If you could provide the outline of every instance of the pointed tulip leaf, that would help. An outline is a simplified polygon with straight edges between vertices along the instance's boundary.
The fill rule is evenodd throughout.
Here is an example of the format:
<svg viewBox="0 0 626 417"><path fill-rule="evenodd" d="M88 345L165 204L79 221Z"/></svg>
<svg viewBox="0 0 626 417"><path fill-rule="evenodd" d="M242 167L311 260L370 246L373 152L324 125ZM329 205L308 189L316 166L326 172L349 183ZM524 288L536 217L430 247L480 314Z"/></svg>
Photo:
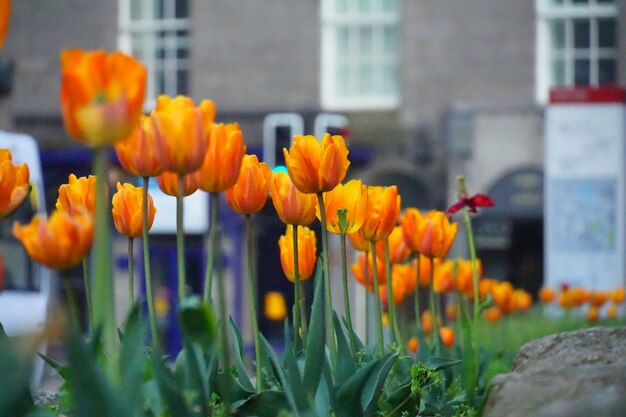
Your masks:
<svg viewBox="0 0 626 417"><path fill-rule="evenodd" d="M236 350L234 357L234 362L237 369L237 378L242 386L247 390L252 391L256 391L247 373L244 362L244 353L242 337L238 327L232 318L230 318L230 322L233 335L234 347Z"/></svg>
<svg viewBox="0 0 626 417"><path fill-rule="evenodd" d="M322 372L322 364L324 360L325 352L325 332L324 309L323 286L321 258L317 262L315 278L315 290L308 334L307 338L305 363L303 381L304 386L307 391L307 396L313 398L318 387Z"/></svg>
<svg viewBox="0 0 626 417"><path fill-rule="evenodd" d="M449 358L431 356L426 363L434 372L444 370L461 363L462 360Z"/></svg>
<svg viewBox="0 0 626 417"><path fill-rule="evenodd" d="M254 415L260 417L277 417L281 412L288 413L290 409L290 407L284 392L272 391L267 390L260 393L252 395L244 401L237 405L237 407L233 412L234 416L245 417Z"/></svg>
<svg viewBox="0 0 626 417"><path fill-rule="evenodd" d="M139 307L137 304L132 310L127 321L124 335L120 349L119 368L120 379L123 383L124 397L128 404L129 408L135 412L140 409L143 401L141 390L144 372L147 364L144 352L144 343L145 327L140 318L140 312Z"/></svg>
<svg viewBox="0 0 626 417"><path fill-rule="evenodd" d="M349 344L347 337L341 326L340 322L335 311L333 313L333 317L338 350L338 357L336 369L336 383L340 385L356 372L356 365Z"/></svg>
<svg viewBox="0 0 626 417"><path fill-rule="evenodd" d="M204 303L200 297L194 296L184 300L181 304L180 311L180 323L183 334L186 340L197 343L202 347L205 354L211 353L215 348L217 337L217 325L214 312L212 308L208 303Z"/></svg>
<svg viewBox="0 0 626 417"><path fill-rule="evenodd" d="M169 411L169 415L174 415L178 417L194 417L186 401L182 390L179 389L176 378L166 366L161 358L154 354L152 360L154 374L158 387L159 392L164 408Z"/></svg>
<svg viewBox="0 0 626 417"><path fill-rule="evenodd" d="M263 335L260 335L262 349L265 350L268 357L271 363L275 373L283 388L288 402L295 416L300 416L299 410L297 406L298 401L296 399L293 387L281 366L280 362L268 341ZM305 395L305 392L300 392L299 395Z"/></svg>

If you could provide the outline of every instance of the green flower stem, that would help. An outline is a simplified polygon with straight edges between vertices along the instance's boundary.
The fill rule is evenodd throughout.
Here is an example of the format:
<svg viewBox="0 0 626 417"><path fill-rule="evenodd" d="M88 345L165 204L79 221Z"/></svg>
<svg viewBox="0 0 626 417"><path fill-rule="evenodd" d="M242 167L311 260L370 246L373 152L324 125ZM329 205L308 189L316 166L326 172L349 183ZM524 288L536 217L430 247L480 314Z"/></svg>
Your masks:
<svg viewBox="0 0 626 417"><path fill-rule="evenodd" d="M419 292L420 284L421 264L420 266L421 258L420 253L416 253L417 262L416 285L414 295L415 318L416 322L417 329L419 329L420 324L421 320L420 301L420 296Z"/></svg>
<svg viewBox="0 0 626 417"><path fill-rule="evenodd" d="M220 272L221 270L220 266L218 266L217 283L218 296L220 313L220 328L221 332L220 339L221 342L220 347L220 355L223 360L223 371L227 372L231 362L230 357L230 351L228 317L229 317L225 286L224 280ZM218 231L216 229L216 248L218 244L217 235Z"/></svg>
<svg viewBox="0 0 626 417"><path fill-rule="evenodd" d="M92 296L91 287L91 283L89 271L89 264L88 257L85 257L82 262L84 283L84 288L87 307L87 315L88 313L87 323L91 322L93 315Z"/></svg>
<svg viewBox="0 0 626 417"><path fill-rule="evenodd" d="M384 353L384 339L383 335L382 314L382 310L380 298L380 293L378 281L377 264L376 254L375 241L370 242L371 247L371 251L373 275L373 285L375 293L376 313L376 330L379 354L382 356Z"/></svg>
<svg viewBox="0 0 626 417"><path fill-rule="evenodd" d="M347 270L346 237L346 233L340 234L341 244L342 266L342 272L344 296L345 316L347 323L351 348L353 354L356 358L357 348L351 315L350 303L349 300L348 277Z"/></svg>
<svg viewBox="0 0 626 417"><path fill-rule="evenodd" d="M128 239L128 268L129 274L128 272L129 288L128 286L129 292L129 307L131 310L135 302L134 287L134 240L131 236Z"/></svg>
<svg viewBox="0 0 626 417"><path fill-rule="evenodd" d="M108 175L108 147L100 147L95 149L94 162L94 170L96 177L95 191L96 195L95 208L95 231L93 251L95 257L93 265L94 269L93 274L92 298L93 304L92 329L102 329L103 354L107 357L112 358L116 357L116 343L115 306L112 273L112 252L110 219L111 213L107 196L106 180Z"/></svg>
<svg viewBox="0 0 626 417"><path fill-rule="evenodd" d="M158 346L158 332L154 300L152 288L149 251L148 222L148 199L149 177L142 177L143 194L142 201L142 239L145 280L146 294L149 318L149 322L151 335L152 345L155 350Z"/></svg>
<svg viewBox="0 0 626 417"><path fill-rule="evenodd" d="M431 256L430 261L431 265L430 276L430 301L429 305L432 319L432 331L433 335L432 339L435 346L435 352L438 354L440 350L440 342L439 327L438 320L439 318L437 314L436 303L434 288L434 260Z"/></svg>
<svg viewBox="0 0 626 417"><path fill-rule="evenodd" d="M294 350L297 351L300 339L302 342L302 346L306 345L304 334L304 321L302 315L303 306L302 297L302 288L299 270L298 236L298 225L293 225L292 241L293 245L294 271L294 298L293 317L294 339Z"/></svg>
<svg viewBox="0 0 626 417"><path fill-rule="evenodd" d="M213 272L217 249L217 229L219 196L217 192L210 192L210 212L209 235L209 239L207 251L207 265L205 278L204 297L204 301L207 302L211 301L211 295L213 280Z"/></svg>
<svg viewBox="0 0 626 417"><path fill-rule="evenodd" d="M332 363L336 366L337 360L337 350L333 328L332 304L330 286L330 269L329 262L328 239L328 232L326 226L326 214L323 196L323 192L318 192L317 194L319 209L320 207L321 226L323 253L324 282L325 306L325 314L326 332L331 354Z"/></svg>
<svg viewBox="0 0 626 417"><path fill-rule="evenodd" d="M479 382L479 352L477 343L480 308L478 276L477 260L470 215L467 207L463 207L463 211L471 262L474 294L473 317L473 328L471 344L472 344L474 352L474 361L475 367L474 375L476 376L475 387L477 387ZM465 180L466 179L462 176L457 177L458 190L460 195L467 195Z"/></svg>
<svg viewBox="0 0 626 417"><path fill-rule="evenodd" d="M390 258L388 239L384 239L384 251L386 271L388 306L391 332L393 340L398 344L401 350L403 350L403 344L397 321L396 308L393 295L392 274L392 268Z"/></svg>
<svg viewBox="0 0 626 417"><path fill-rule="evenodd" d="M251 216L250 214L245 214L245 223L247 243L247 256L249 295L249 299L251 322L253 333L255 349L256 377L256 389L257 393L261 392L263 386L261 364L260 339L257 316L257 284L253 266L253 240ZM224 315L221 320L226 323L226 318Z"/></svg>
<svg viewBox="0 0 626 417"><path fill-rule="evenodd" d="M182 303L185 298L186 292L185 252L184 245L184 226L183 222L184 216L183 196L184 186L184 174L178 174L178 184L176 200L176 221L177 255L178 277L178 293L179 303Z"/></svg>
<svg viewBox="0 0 626 417"><path fill-rule="evenodd" d="M67 300L69 311L70 321L73 331L80 334L80 328L79 315L74 293L71 283L69 272L65 270L60 271L60 272Z"/></svg>
<svg viewBox="0 0 626 417"><path fill-rule="evenodd" d="M371 341L371 337L370 330L369 321L371 314L371 308L369 300L369 293L367 287L367 281L369 273L369 251L364 251L365 257L364 278L365 300L365 308L366 312L365 317L365 325L366 345L370 346L369 345Z"/></svg>

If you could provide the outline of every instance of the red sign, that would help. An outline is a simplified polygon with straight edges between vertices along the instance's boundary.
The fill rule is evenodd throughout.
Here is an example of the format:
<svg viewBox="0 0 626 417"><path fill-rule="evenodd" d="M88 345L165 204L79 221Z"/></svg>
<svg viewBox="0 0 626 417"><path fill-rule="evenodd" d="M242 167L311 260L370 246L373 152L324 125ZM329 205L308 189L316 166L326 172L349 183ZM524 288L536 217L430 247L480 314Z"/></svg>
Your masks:
<svg viewBox="0 0 626 417"><path fill-rule="evenodd" d="M550 104L565 103L626 103L626 89L616 86L605 86L603 87L557 87L550 90L549 100Z"/></svg>

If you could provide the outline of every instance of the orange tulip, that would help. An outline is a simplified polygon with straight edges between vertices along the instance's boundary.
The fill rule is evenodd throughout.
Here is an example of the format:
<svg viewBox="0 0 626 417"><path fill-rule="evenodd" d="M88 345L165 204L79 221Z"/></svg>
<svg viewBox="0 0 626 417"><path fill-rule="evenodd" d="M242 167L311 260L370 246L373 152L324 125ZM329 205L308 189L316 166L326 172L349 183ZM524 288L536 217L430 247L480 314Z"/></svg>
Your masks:
<svg viewBox="0 0 626 417"><path fill-rule="evenodd" d="M78 209L84 208L91 214L95 214L95 204L96 196L95 187L96 177L91 175L88 177L83 177L77 178L75 174L70 174L68 178L68 183L60 186L58 191L59 195L55 205L56 209L72 213Z"/></svg>
<svg viewBox="0 0 626 417"><path fill-rule="evenodd" d="M365 252L358 255L357 262L351 265L351 270L355 279L363 285L365 285L367 291L372 292L374 288L373 285L373 266L371 257L368 252ZM383 262L377 262L377 276L379 285L386 283L386 269ZM366 257L367 255L367 277L365 274Z"/></svg>
<svg viewBox="0 0 626 417"><path fill-rule="evenodd" d="M384 239L390 235L394 228L400 211L400 197L398 194L396 186L385 187L373 186L368 186L368 196L366 217L360 232L365 239L371 241L375 241Z"/></svg>
<svg viewBox="0 0 626 417"><path fill-rule="evenodd" d="M143 188L134 186L127 183L122 185L118 181L117 186L117 192L113 195L112 202L112 213L115 226L119 233L132 238L142 235L142 224L143 216L142 212L143 192ZM148 221L147 223L149 231L153 223L156 212L152 198L148 193Z"/></svg>
<svg viewBox="0 0 626 417"><path fill-rule="evenodd" d="M625 291L623 287L613 290L610 294L610 298L613 303L618 304L622 303L624 301L625 295Z"/></svg>
<svg viewBox="0 0 626 417"><path fill-rule="evenodd" d="M207 192L223 192L235 185L240 174L243 158L246 151L246 147L243 142L243 134L238 124L233 123L231 124L214 124L210 131L210 135L208 139L208 147L201 166L198 172L199 180L198 184L200 189Z"/></svg>
<svg viewBox="0 0 626 417"><path fill-rule="evenodd" d="M394 305L400 305L404 299L406 292L404 277L398 274L394 275L392 271L392 288ZM379 291L380 299L383 305L384 306L388 306L388 300L387 287L386 283L379 286Z"/></svg>
<svg viewBox="0 0 626 417"><path fill-rule="evenodd" d="M8 28L9 24L11 8L11 0L0 0L0 48L3 46Z"/></svg>
<svg viewBox="0 0 626 417"><path fill-rule="evenodd" d="M264 314L267 319L274 321L280 321L284 320L288 313L287 310L285 299L282 293L277 291L269 291L265 293L264 300Z"/></svg>
<svg viewBox="0 0 626 417"><path fill-rule="evenodd" d="M543 304L547 304L551 303L554 299L555 297L555 293L553 289L546 287L544 287L540 289L539 293L539 297L541 301Z"/></svg>
<svg viewBox="0 0 626 417"><path fill-rule="evenodd" d="M425 334L429 334L432 331L433 327L433 319L431 314L430 311L426 310L422 312L421 319L421 324L422 330Z"/></svg>
<svg viewBox="0 0 626 417"><path fill-rule="evenodd" d="M0 149L0 218L4 218L14 212L23 202L29 193L31 188L29 184L29 169L26 164L14 165L12 161L12 155L9 149Z"/></svg>
<svg viewBox="0 0 626 417"><path fill-rule="evenodd" d="M302 193L295 186L286 172L276 172L272 174L270 182L270 193L272 202L281 221L286 224L299 225L308 225L315 220L317 199L315 195Z"/></svg>
<svg viewBox="0 0 626 417"><path fill-rule="evenodd" d="M203 100L197 108L192 100L184 96L178 96L173 99L168 96L162 95L157 98L156 106L151 115L156 141L155 151L158 159L165 170L182 174L190 173L198 170L201 166L208 146L206 135L211 130L211 125L215 115L215 107L213 102L209 100Z"/></svg>
<svg viewBox="0 0 626 417"><path fill-rule="evenodd" d="M433 289L435 293L449 293L453 292L455 288L453 272L454 268L454 263L451 261L441 261L438 259L434 259L434 278Z"/></svg>
<svg viewBox="0 0 626 417"><path fill-rule="evenodd" d="M422 255L419 255L419 283L420 287L426 288L430 286L431 282L431 269L432 267L430 259Z"/></svg>
<svg viewBox="0 0 626 417"><path fill-rule="evenodd" d="M590 306L588 310L586 315L588 321L593 322L597 321L599 318L599 312L598 307L594 306Z"/></svg>
<svg viewBox="0 0 626 417"><path fill-rule="evenodd" d="M177 196L178 188L178 182L179 174L167 171L156 178L159 189L166 194L172 196ZM183 182L183 196L188 196L194 193L198 188L196 175L191 174L189 175L184 175Z"/></svg>
<svg viewBox="0 0 626 417"><path fill-rule="evenodd" d="M457 223L451 224L444 212L436 211L431 211L426 218L417 231L419 244L419 253L431 258L441 258L445 257L455 239L458 227Z"/></svg>
<svg viewBox="0 0 626 417"><path fill-rule="evenodd" d="M591 291L588 295L588 300L591 305L598 308L605 304L609 299L609 295L607 292L595 291Z"/></svg>
<svg viewBox="0 0 626 417"><path fill-rule="evenodd" d="M12 231L14 237L21 242L29 256L46 267L58 269L66 269L77 265L87 254L91 247L94 234L94 224L92 215L82 208L70 213L63 211L55 211L48 220L38 215L34 216L30 223L25 225L15 222Z"/></svg>
<svg viewBox="0 0 626 417"><path fill-rule="evenodd" d="M519 289L513 292L513 296L514 304L516 309L522 311L527 311L532 305L532 296L527 292L523 290Z"/></svg>
<svg viewBox="0 0 626 417"><path fill-rule="evenodd" d="M457 269L457 274L455 278L455 283L456 289L459 293L463 293L468 297L472 298L474 294L473 285L473 279L472 260L465 260L461 259L456 261ZM477 273L479 280L482 274L482 264L480 260L481 259L477 259Z"/></svg>
<svg viewBox="0 0 626 417"><path fill-rule="evenodd" d="M365 240L363 236L358 232L354 233L350 233L347 235L350 242L353 248L357 251L368 252L372 249L369 241Z"/></svg>
<svg viewBox="0 0 626 417"><path fill-rule="evenodd" d="M226 191L227 200L231 208L236 212L240 214L251 214L260 211L266 203L270 184L271 171L268 165L259 161L256 155L245 155L242 163L240 175L235 184Z"/></svg>
<svg viewBox="0 0 626 417"><path fill-rule="evenodd" d="M417 337L412 337L407 343L407 349L411 352L416 353L419 348L419 341Z"/></svg>
<svg viewBox="0 0 626 417"><path fill-rule="evenodd" d="M350 233L357 232L363 224L366 214L368 197L367 186L363 184L360 180L351 180L344 184L339 184L332 190L324 193L324 203L326 214L326 226L328 231L335 234ZM343 231L339 222L338 209L347 209L346 216L347 223ZM316 212L317 218L321 220L321 215L320 208L316 205Z"/></svg>
<svg viewBox="0 0 626 417"><path fill-rule="evenodd" d="M412 262L404 264L392 264L392 276L397 276L401 278L404 283L404 290L405 294L413 294L417 286L417 261L413 260Z"/></svg>
<svg viewBox="0 0 626 417"><path fill-rule="evenodd" d="M440 336L442 340L443 344L446 348L450 348L454 345L455 337L453 329L449 327L443 327L441 328L440 329Z"/></svg>
<svg viewBox="0 0 626 417"><path fill-rule="evenodd" d="M295 136L290 150L283 149L285 160L289 175L295 185L301 192L309 194L330 191L343 181L350 163L348 159L348 150L342 136L336 135L332 136L328 133L323 136L321 143L313 136Z"/></svg>
<svg viewBox="0 0 626 417"><path fill-rule="evenodd" d="M487 309L483 312L484 316L489 322L494 323L501 319L502 313L502 311L497 307L492 307Z"/></svg>
<svg viewBox="0 0 626 417"><path fill-rule="evenodd" d="M491 294L496 285L500 282L499 281L489 278L484 278L479 281L479 294L481 298L484 298L487 294Z"/></svg>
<svg viewBox="0 0 626 417"><path fill-rule="evenodd" d="M607 318L612 320L616 318L618 313L617 306L616 304L610 304L607 309Z"/></svg>
<svg viewBox="0 0 626 417"><path fill-rule="evenodd" d="M445 313L447 320L452 321L456 319L458 311L457 312L458 308L457 304L453 303L447 303L445 309Z"/></svg>
<svg viewBox="0 0 626 417"><path fill-rule="evenodd" d="M305 226L298 226L298 269L300 280L305 280L310 278L313 273L315 267L316 259L317 242L315 232ZM280 259L283 271L289 281L295 282L294 259L293 234L293 225L287 225L286 233L279 238Z"/></svg>
<svg viewBox="0 0 626 417"><path fill-rule="evenodd" d="M87 52L77 49L63 51L60 56L61 64L61 93L60 98L64 124L67 132L73 138L91 147L95 147L116 142L128 136L136 125L142 112L146 86L147 73L146 68L133 58L120 52L108 53L101 50Z"/></svg>
<svg viewBox="0 0 626 417"><path fill-rule="evenodd" d="M425 218L417 208L411 207L406 209L400 221L403 232L404 239L408 247L414 252L419 252L420 246L420 242L418 239L418 230L424 222Z"/></svg>
<svg viewBox="0 0 626 417"><path fill-rule="evenodd" d="M513 295L514 290L512 285L509 282L505 281L504 282L500 282L494 285L494 287L492 290L492 295L494 299L494 303L499 307L504 310L506 309L509 303L509 299L511 299Z"/></svg>
<svg viewBox="0 0 626 417"><path fill-rule="evenodd" d="M154 177L160 175L164 169L157 157L156 149L157 147L156 138L153 124L150 117L142 114L137 125L128 137L118 142L114 145L117 156L122 167L130 174L140 177Z"/></svg>
<svg viewBox="0 0 626 417"><path fill-rule="evenodd" d="M395 226L390 234L387 238L389 246L390 262L393 264L403 263L411 254L411 250L407 245L403 237L403 232L401 226ZM384 260L384 248L385 240L380 240L376 242L376 251L379 258Z"/></svg>

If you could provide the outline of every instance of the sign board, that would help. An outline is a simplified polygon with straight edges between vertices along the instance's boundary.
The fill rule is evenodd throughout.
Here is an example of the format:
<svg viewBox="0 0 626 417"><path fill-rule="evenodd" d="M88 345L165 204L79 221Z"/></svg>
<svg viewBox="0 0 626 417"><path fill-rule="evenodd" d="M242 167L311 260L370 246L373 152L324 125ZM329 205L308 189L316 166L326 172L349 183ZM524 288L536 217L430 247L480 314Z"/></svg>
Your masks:
<svg viewBox="0 0 626 417"><path fill-rule="evenodd" d="M589 289L608 290L624 285L625 269L625 218L626 214L625 197L626 173L626 113L623 90L600 88L590 89L556 90L551 93L551 102L546 111L545 140L546 173L545 198L546 270L545 285L555 289L562 281Z"/></svg>

